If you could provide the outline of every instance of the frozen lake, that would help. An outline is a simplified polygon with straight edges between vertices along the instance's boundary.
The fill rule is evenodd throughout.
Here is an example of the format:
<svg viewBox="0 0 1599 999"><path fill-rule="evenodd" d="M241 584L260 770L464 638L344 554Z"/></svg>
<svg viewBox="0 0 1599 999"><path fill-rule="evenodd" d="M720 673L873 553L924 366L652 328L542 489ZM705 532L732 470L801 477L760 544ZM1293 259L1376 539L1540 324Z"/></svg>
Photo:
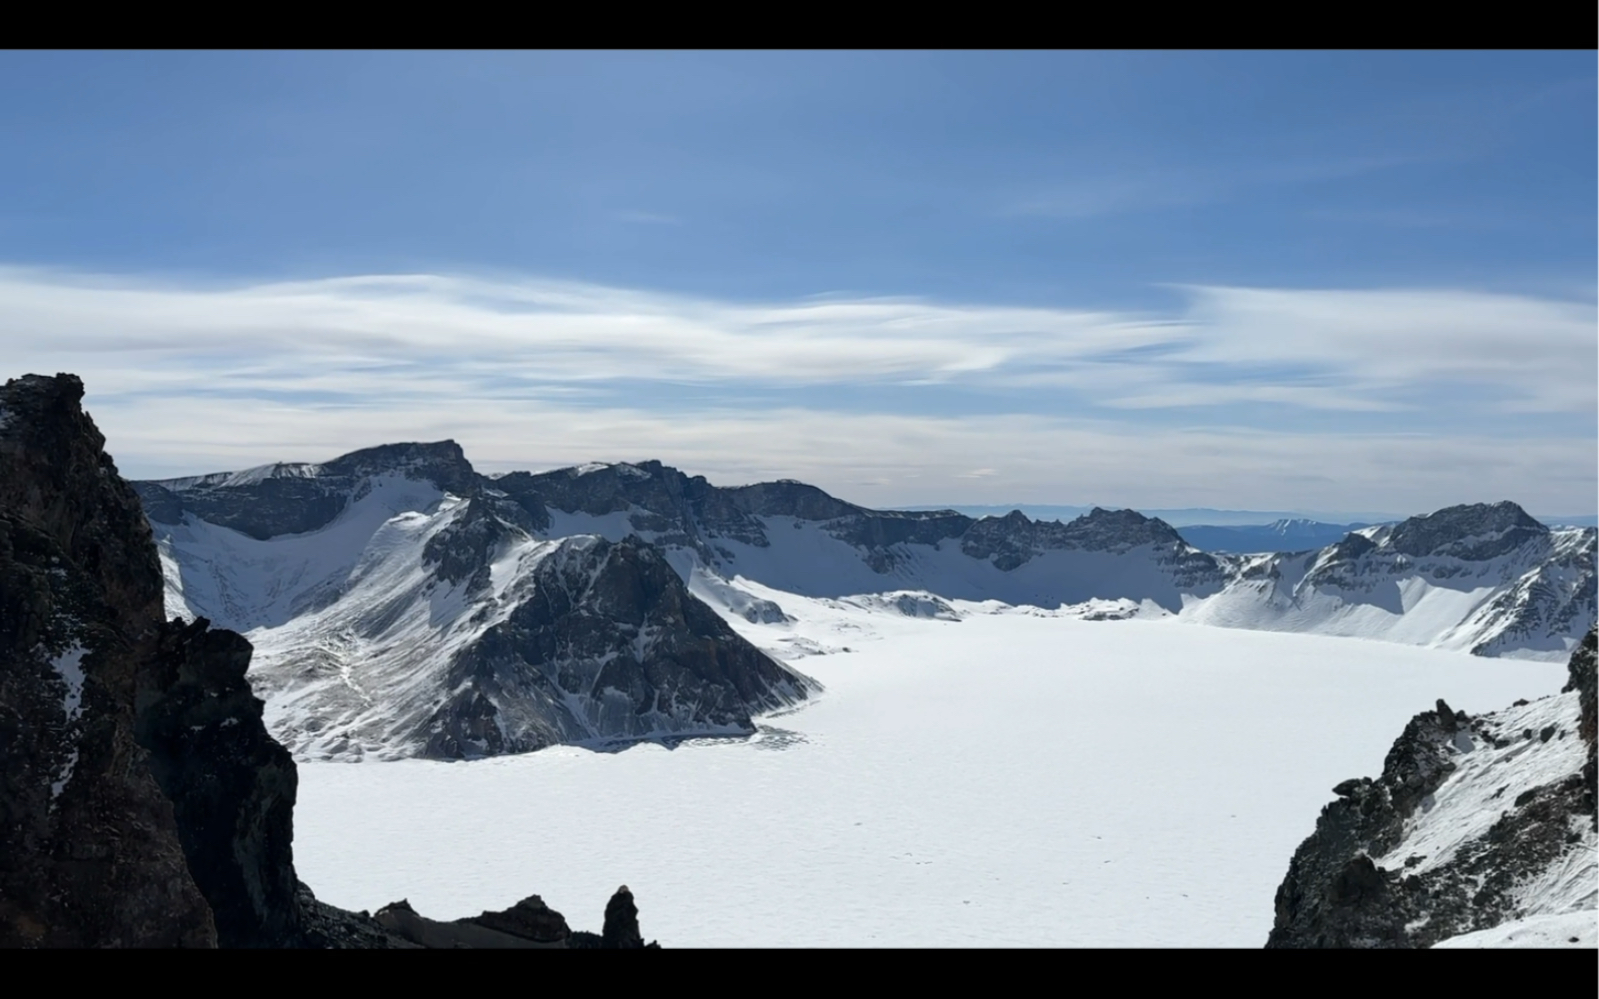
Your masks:
<svg viewBox="0 0 1599 999"><path fill-rule="evenodd" d="M301 763L294 853L300 876L328 903L369 911L402 897L434 919L474 915L538 893L576 929L599 930L606 899L623 882L636 894L643 933L667 946L1108 946L1261 947L1272 924L1274 890L1338 780L1375 774L1406 721L1441 697L1473 714L1556 692L1565 680L1565 664L1501 660L1364 640L1209 628L1166 619L1093 622L1012 612L941 621L784 600L806 625L739 627L752 640L781 653L803 631L810 646L851 650L790 660L829 688L811 707L766 720L759 738L601 753L566 747L479 762Z"/></svg>

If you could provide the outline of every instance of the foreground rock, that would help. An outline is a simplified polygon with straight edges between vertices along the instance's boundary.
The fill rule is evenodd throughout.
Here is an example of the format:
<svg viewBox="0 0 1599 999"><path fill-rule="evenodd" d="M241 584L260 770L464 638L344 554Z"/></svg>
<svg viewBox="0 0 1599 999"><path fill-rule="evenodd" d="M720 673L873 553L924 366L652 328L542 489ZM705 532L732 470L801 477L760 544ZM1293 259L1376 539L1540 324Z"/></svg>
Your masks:
<svg viewBox="0 0 1599 999"><path fill-rule="evenodd" d="M1591 629L1569 661L1569 681L1561 694L1474 717L1450 710L1444 702L1412 719L1387 756L1380 778L1347 780L1332 789L1340 798L1324 808L1314 833L1297 850L1276 896L1276 919L1267 947L1425 947L1466 934L1511 927L1579 913L1590 922L1599 918L1599 817L1595 804L1595 632Z"/></svg>
<svg viewBox="0 0 1599 999"><path fill-rule="evenodd" d="M15 378L0 389L0 819L0 947L409 947L417 944L371 917L324 904L294 875L291 829L298 777L290 754L265 731L262 705L246 678L252 646L235 632L210 628L208 621L165 621L157 549L138 498L103 451L103 439L81 407L83 386L75 376ZM517 908L495 926L533 926Z"/></svg>
<svg viewBox="0 0 1599 999"><path fill-rule="evenodd" d="M630 891L623 885L613 896L606 908L604 929L601 935L570 930L563 916L546 905L539 896L532 896L505 910L447 922L429 919L420 915L404 900L385 906L372 917L382 927L416 946L438 949L634 949L659 947L657 943L644 944L638 930L637 911Z"/></svg>
<svg viewBox="0 0 1599 999"><path fill-rule="evenodd" d="M103 439L79 407L83 386L74 378L27 378L8 382L0 392L0 818L0 946L216 946L219 936L211 907L189 870L173 807L150 770L147 751L136 738L136 700L160 698L161 581L153 543L137 497L102 451Z"/></svg>

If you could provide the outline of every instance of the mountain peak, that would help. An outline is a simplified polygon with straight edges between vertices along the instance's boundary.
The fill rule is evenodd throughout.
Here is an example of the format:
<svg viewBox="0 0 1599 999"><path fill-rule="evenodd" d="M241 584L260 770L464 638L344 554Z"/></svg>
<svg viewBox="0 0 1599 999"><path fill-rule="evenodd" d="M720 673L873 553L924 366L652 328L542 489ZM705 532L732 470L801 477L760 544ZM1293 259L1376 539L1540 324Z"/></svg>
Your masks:
<svg viewBox="0 0 1599 999"><path fill-rule="evenodd" d="M1447 555L1477 561L1496 557L1534 539L1549 536L1549 529L1514 502L1503 501L1492 504L1481 503L1451 506L1427 515L1412 517L1395 526L1388 542L1393 549L1410 556Z"/></svg>

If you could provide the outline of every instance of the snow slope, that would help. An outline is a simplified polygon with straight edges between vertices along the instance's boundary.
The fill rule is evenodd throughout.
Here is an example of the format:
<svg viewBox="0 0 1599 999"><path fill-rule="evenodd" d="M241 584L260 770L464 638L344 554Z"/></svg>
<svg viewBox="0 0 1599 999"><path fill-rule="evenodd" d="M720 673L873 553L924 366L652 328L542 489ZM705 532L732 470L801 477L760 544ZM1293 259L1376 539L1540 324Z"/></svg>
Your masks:
<svg viewBox="0 0 1599 999"><path fill-rule="evenodd" d="M472 914L534 891L571 918L622 880L635 892L645 933L668 946L1261 946L1272 924L1274 888L1334 782L1379 767L1396 729L1439 695L1470 712L1558 691L1564 668L1354 639L1188 627L1174 619L1086 622L1068 613L955 602L956 621L842 600L789 597L785 623L731 622L760 645L796 659L829 693L801 711L765 717L758 736L597 754L568 747L479 761L302 765L295 856L301 875L334 905L372 909L401 896L439 919Z"/></svg>
<svg viewBox="0 0 1599 999"><path fill-rule="evenodd" d="M454 756L535 749L551 743L748 732L746 717L715 682L659 687L649 703L636 703L617 677L625 662L641 664L658 678L657 661L680 665L685 660L669 647L682 633L635 621L601 621L586 650L573 630L595 606L588 593L616 563L603 540L587 535L540 539L495 520L484 551L461 556L482 555L481 574L452 578L430 554L436 542L452 543L486 518L472 518L468 501L401 474L372 476L328 524L306 533L258 539L185 513L179 525L155 524L169 615L201 617L245 633L255 647L250 682L266 702L269 730L299 758L395 758L423 753ZM477 655L486 640L502 648L506 631L531 601L549 600L540 585L564 585L575 570L578 593L560 622L562 646L527 661ZM761 708L793 703L807 695L805 682L769 662L770 672L738 695Z"/></svg>
<svg viewBox="0 0 1599 999"><path fill-rule="evenodd" d="M1371 858L1379 866L1421 875L1450 863L1461 851L1489 838L1489 833L1518 794L1551 785L1581 771L1588 749L1577 735L1578 695L1573 691L1492 712L1480 720L1483 728L1455 733L1455 769L1422 808L1407 821L1402 840L1389 853ZM1586 818L1575 814L1569 818L1569 848L1555 861L1513 890L1513 902L1520 918L1599 910L1599 846L1593 826ZM1546 729L1554 730L1547 740L1538 736ZM1501 742L1483 738L1485 731Z"/></svg>
<svg viewBox="0 0 1599 999"><path fill-rule="evenodd" d="M1599 946L1599 914L1591 910L1557 914L1534 916L1501 924L1495 927L1449 938L1434 945L1433 949L1551 949L1560 948L1593 949Z"/></svg>
<svg viewBox="0 0 1599 999"><path fill-rule="evenodd" d="M549 554L584 549L593 540L658 549L692 593L733 624L781 625L793 600L812 598L958 618L954 603L993 604L1099 619L1174 616L1185 623L1366 638L1497 656L1561 661L1594 616L1594 530L1549 531L1512 504L1461 507L1359 532L1319 551L1263 556L1211 556L1191 547L1170 526L1130 511L1095 510L1067 524L1030 521L1019 513L975 521L952 512L873 512L788 480L725 490L653 462L586 466L535 475L478 476L454 443L385 445L318 465L283 465L138 485L158 537L169 613L241 630L256 644L255 682L269 701L269 725L300 757L495 753L570 741L720 731L748 719L704 684L720 669L703 660L691 694L657 699L653 679L617 680L605 657L624 655L626 642L601 650L590 613L585 663L541 645L535 663L468 659L510 635L526 650L534 635L511 617L535 595L529 581ZM802 679L771 675L737 696L788 702L805 695ZM533 630L559 644L563 625L546 622ZM585 571L618 570L607 556ZM784 648L804 652L810 639L799 637ZM531 674L562 678L554 690ZM642 638L633 660L657 645Z"/></svg>

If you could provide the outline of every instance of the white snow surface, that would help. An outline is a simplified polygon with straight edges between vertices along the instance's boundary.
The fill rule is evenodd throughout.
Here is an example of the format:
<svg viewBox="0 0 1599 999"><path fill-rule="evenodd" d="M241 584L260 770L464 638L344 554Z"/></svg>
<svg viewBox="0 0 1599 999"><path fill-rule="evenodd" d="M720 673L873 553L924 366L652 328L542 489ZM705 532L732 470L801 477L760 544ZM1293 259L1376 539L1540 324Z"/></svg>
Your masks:
<svg viewBox="0 0 1599 999"><path fill-rule="evenodd" d="M466 917L538 893L576 928L598 928L606 898L623 882L636 893L644 933L667 946L1262 946L1272 925L1274 890L1339 780L1380 773L1384 755L1409 718L1439 697L1474 714L1558 691L1564 667L1347 638L1188 627L1174 618L1088 621L1077 607L1051 611L949 600L959 619L909 615L892 605L786 595L782 622L757 623L729 614L730 625L782 659L798 659L828 690L811 706L763 719L757 737L598 753L570 747L464 763L421 761L301 764L295 847L299 875L331 904L369 910L403 897L432 918Z"/></svg>
<svg viewBox="0 0 1599 999"><path fill-rule="evenodd" d="M69 724L77 719L81 713L83 689L86 677L81 665L83 658L88 651L80 644L75 644L51 661L51 666L65 684L65 691L63 697L63 710Z"/></svg>
<svg viewBox="0 0 1599 999"><path fill-rule="evenodd" d="M69 727L81 716L83 689L86 677L80 662L88 651L80 644L75 644L51 661L51 666L65 684L62 707ZM75 743L61 771L51 785L51 800L58 798L72 777L80 753Z"/></svg>
<svg viewBox="0 0 1599 999"><path fill-rule="evenodd" d="M890 549L896 563L885 573L874 571L858 548L830 534L827 522L769 515L758 519L770 544L760 547L724 537L712 541L721 556L715 566L705 566L682 550L674 564L700 597L744 616L739 600L707 577L696 588L687 567L736 585L753 582L782 594L836 598L907 591L924 592L946 600L989 601L1051 609L1097 601L1129 601L1141 616L1173 614L1192 623L1253 630L1289 631L1383 640L1466 652L1484 643L1504 657L1566 662L1576 640L1517 637L1495 646L1511 622L1491 607L1498 596L1566 582L1544 560L1592 544L1591 531L1571 529L1553 531L1547 550L1535 546L1479 563L1442 555L1413 560L1381 553L1362 557L1353 572L1360 585L1346 589L1307 579L1327 551L1230 559L1231 564L1271 566L1273 575L1181 589L1149 544L1118 551L1045 550L1009 571L963 553L958 538L936 544L897 544ZM615 541L632 532L652 541L656 535L632 527L629 509L599 516L551 510L550 537L594 533ZM1381 541L1389 528L1377 527L1358 532Z"/></svg>
<svg viewBox="0 0 1599 999"><path fill-rule="evenodd" d="M1587 910L1555 914L1534 916L1504 923L1494 927L1446 939L1435 944L1432 949L1551 949L1555 948L1594 949L1599 946L1599 912Z"/></svg>

